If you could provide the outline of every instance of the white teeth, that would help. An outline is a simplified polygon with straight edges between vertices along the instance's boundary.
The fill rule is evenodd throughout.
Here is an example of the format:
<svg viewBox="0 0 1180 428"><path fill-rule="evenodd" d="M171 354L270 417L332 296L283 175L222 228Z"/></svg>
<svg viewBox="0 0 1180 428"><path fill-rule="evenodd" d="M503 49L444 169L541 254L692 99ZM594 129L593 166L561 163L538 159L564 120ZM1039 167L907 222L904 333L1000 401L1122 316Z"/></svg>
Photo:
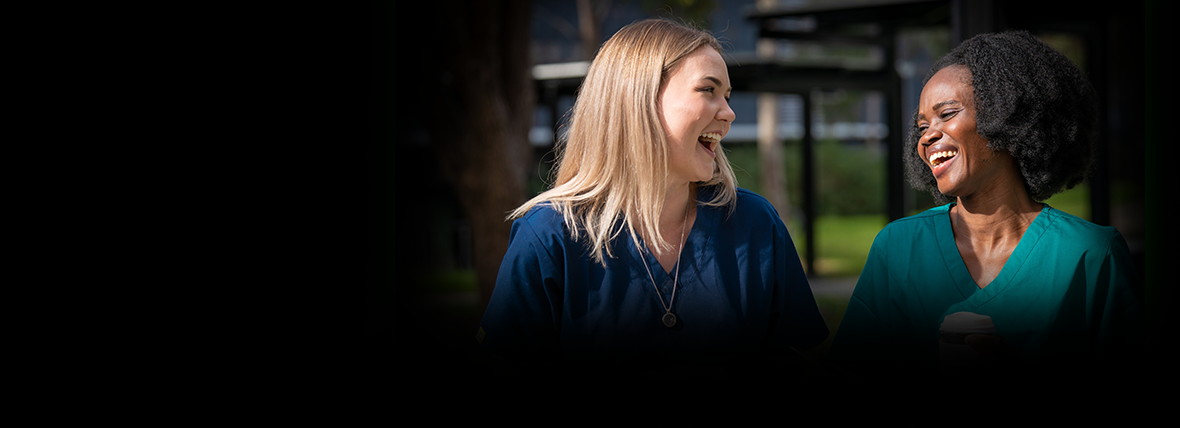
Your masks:
<svg viewBox="0 0 1180 428"><path fill-rule="evenodd" d="M938 152L933 154L929 156L929 162L933 165L937 165L941 163L941 162L936 163L935 161L940 158L949 158L953 157L957 155L957 151L944 151Z"/></svg>
<svg viewBox="0 0 1180 428"><path fill-rule="evenodd" d="M722 137L721 134L713 132L707 132L700 135L699 139L715 143L720 141Z"/></svg>

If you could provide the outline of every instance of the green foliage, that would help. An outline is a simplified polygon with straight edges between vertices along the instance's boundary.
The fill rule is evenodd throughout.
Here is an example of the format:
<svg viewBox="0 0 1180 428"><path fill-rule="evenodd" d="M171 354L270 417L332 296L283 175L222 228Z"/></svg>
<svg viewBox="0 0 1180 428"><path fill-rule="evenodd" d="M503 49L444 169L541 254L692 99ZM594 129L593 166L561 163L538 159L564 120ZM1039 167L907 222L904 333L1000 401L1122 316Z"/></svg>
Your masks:
<svg viewBox="0 0 1180 428"><path fill-rule="evenodd" d="M814 146L817 207L818 215L851 215L878 214L885 212L885 161L883 155L863 144L847 144L835 141L821 141ZM756 144L735 144L727 147L726 153L735 171L740 186L761 194L759 157ZM793 207L798 210L802 205L802 142L792 141L784 147L784 167L788 197Z"/></svg>
<svg viewBox="0 0 1180 428"><path fill-rule="evenodd" d="M734 171L738 186L762 195L759 179L760 175L760 165L758 159L757 147L753 144L736 144L728 145L723 143L721 146ZM789 186L792 180L788 178L788 194L793 193L793 189ZM786 171L790 172L789 167Z"/></svg>
<svg viewBox="0 0 1180 428"><path fill-rule="evenodd" d="M1054 195L1044 202L1048 204L1055 209L1066 212L1083 219L1090 220L1090 191L1088 187L1088 183L1083 183L1069 190Z"/></svg>
<svg viewBox="0 0 1180 428"><path fill-rule="evenodd" d="M852 145L833 141L820 141L815 148L817 163L816 173L817 185L818 211L819 215L854 215L883 213L885 209L885 160L881 154L865 145L861 144Z"/></svg>
<svg viewBox="0 0 1180 428"><path fill-rule="evenodd" d="M820 276L859 276L873 239L886 223L884 175L885 161L882 156L863 145L849 145L833 141L819 142L815 147L818 208L819 214L815 224L816 242L816 274ZM756 193L763 193L759 182L760 166L756 144L734 144L727 147L726 154L734 169L740 186ZM802 199L801 143L793 142L784 147L784 166L787 179L787 191L794 212L800 212ZM788 227L802 256L804 251L804 237L798 215L792 215Z"/></svg>

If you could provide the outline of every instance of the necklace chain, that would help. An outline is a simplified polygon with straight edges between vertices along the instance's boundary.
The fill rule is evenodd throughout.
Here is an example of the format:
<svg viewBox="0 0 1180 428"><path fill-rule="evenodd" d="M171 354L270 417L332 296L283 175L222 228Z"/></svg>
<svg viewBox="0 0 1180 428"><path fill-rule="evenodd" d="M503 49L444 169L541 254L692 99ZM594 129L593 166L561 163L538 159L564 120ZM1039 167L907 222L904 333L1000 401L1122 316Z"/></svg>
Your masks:
<svg viewBox="0 0 1180 428"><path fill-rule="evenodd" d="M666 311L662 319L665 325L670 328L676 324L676 317L671 313L671 308L674 302L678 281L680 256L685 245L685 233L689 208L687 206L685 210L685 216L682 225L682 233L680 243L677 254L677 259L675 265L675 271L673 289L671 297L668 304L664 305L662 295L660 292L644 256L641 248L640 256L643 261L645 269L647 272L659 299L661 305Z"/></svg>

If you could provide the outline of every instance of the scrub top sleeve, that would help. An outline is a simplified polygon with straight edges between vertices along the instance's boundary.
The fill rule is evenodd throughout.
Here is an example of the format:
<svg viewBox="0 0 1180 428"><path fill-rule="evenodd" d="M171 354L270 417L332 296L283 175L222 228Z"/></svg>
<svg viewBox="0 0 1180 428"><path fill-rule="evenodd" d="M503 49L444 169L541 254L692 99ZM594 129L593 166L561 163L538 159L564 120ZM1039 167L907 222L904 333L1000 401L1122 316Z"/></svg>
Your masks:
<svg viewBox="0 0 1180 428"><path fill-rule="evenodd" d="M867 355L881 356L886 355L891 347L890 339L893 335L885 308L879 306L888 306L888 265L885 246L888 241L888 228L878 234L871 247L868 258L855 287L830 349L829 356L835 361L846 364L865 359Z"/></svg>
<svg viewBox="0 0 1180 428"><path fill-rule="evenodd" d="M783 302L776 306L781 307L784 313L779 314L776 330L780 335L785 334L787 344L806 350L819 344L828 337L829 331L820 313L796 249L790 236L775 212L775 254L774 258L776 266L776 294L782 296Z"/></svg>
<svg viewBox="0 0 1180 428"><path fill-rule="evenodd" d="M1105 295L1106 302L1098 338L1098 353L1101 358L1107 359L1135 357L1142 344L1141 340L1144 326L1143 307L1131 285L1137 277L1126 242L1120 233L1114 232L1107 253L1098 272L1099 277L1096 282L1107 287Z"/></svg>
<svg viewBox="0 0 1180 428"><path fill-rule="evenodd" d="M513 222L509 247L502 262L488 307L482 320L476 338L481 345L493 353L508 358L528 355L537 356L557 354L562 302L561 282L550 251L526 217Z"/></svg>

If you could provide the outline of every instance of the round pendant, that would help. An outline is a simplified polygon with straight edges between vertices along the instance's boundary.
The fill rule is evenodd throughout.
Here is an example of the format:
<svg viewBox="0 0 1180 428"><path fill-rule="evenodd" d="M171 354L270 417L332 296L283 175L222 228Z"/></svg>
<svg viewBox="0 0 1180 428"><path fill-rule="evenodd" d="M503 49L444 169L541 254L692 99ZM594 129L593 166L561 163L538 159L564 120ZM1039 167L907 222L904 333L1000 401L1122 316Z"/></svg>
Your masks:
<svg viewBox="0 0 1180 428"><path fill-rule="evenodd" d="M662 317L662 321L665 326L669 328L673 327L677 323L677 319L675 315L670 312L668 312Z"/></svg>

